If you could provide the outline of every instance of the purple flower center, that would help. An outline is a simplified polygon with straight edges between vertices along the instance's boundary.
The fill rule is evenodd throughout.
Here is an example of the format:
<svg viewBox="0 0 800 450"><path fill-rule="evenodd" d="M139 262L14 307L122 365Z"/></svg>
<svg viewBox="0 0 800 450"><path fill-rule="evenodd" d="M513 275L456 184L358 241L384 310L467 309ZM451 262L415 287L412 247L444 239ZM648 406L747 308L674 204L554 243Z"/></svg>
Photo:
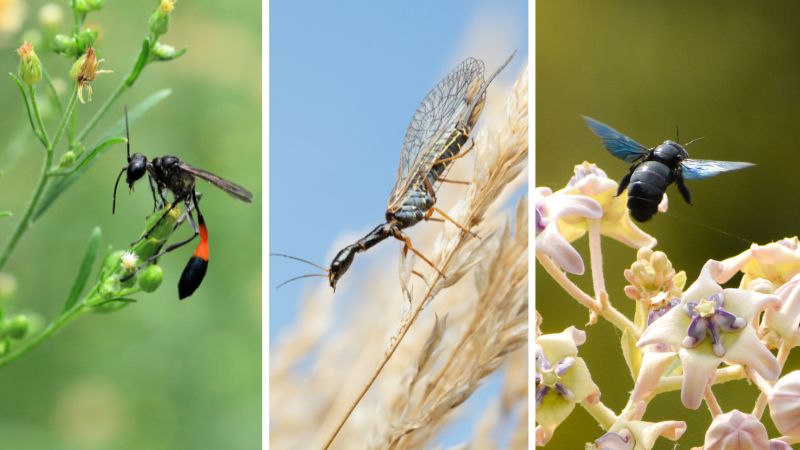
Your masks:
<svg viewBox="0 0 800 450"><path fill-rule="evenodd" d="M552 220L547 217L547 209L544 201L538 201L535 205L535 213L536 233L537 237L547 226Z"/></svg>
<svg viewBox="0 0 800 450"><path fill-rule="evenodd" d="M694 348L704 341L706 336L710 337L713 353L719 357L725 356L725 350L722 339L722 332L738 332L746 326L746 320L741 317L737 317L723 308L724 302L724 297L722 293L715 293L707 299L703 299L698 302L687 302L683 307L684 311L691 319L687 334L682 343L685 348Z"/></svg>
<svg viewBox="0 0 800 450"><path fill-rule="evenodd" d="M632 450L634 447L634 441L630 435L624 436L615 432L608 432L595 441L595 447L599 450Z"/></svg>
<svg viewBox="0 0 800 450"><path fill-rule="evenodd" d="M536 387L535 391L537 408L541 405L543 398L551 391L556 393L567 401L574 401L574 393L562 383L562 377L574 364L576 359L570 356L562 359L555 365L551 364L539 347L536 352L536 370L535 381Z"/></svg>
<svg viewBox="0 0 800 450"><path fill-rule="evenodd" d="M676 298L672 298L671 300L654 303L648 315L648 320L647 322L648 326L656 320L661 317L674 307L680 304L680 299Z"/></svg>

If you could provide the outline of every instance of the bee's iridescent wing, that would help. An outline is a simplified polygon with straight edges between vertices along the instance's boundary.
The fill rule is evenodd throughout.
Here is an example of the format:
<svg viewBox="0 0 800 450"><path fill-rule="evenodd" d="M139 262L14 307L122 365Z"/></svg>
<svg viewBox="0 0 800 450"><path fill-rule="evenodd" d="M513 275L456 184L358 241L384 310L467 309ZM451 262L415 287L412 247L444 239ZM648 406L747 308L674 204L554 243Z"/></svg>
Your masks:
<svg viewBox="0 0 800 450"><path fill-rule="evenodd" d="M474 58L468 58L462 62L430 91L418 107L408 127L404 140L398 168L396 182L388 201L390 207L404 196L415 173L425 173L425 166L436 161L437 142L446 134L450 134L471 105L471 100L479 90L483 88L483 78L484 66L483 62Z"/></svg>
<svg viewBox="0 0 800 450"><path fill-rule="evenodd" d="M684 179L689 180L695 180L709 178L725 172L743 169L755 165L747 162L722 161L695 159L685 159L681 164L681 171Z"/></svg>
<svg viewBox="0 0 800 450"><path fill-rule="evenodd" d="M629 163L633 163L646 153L648 149L644 146L612 128L587 116L583 116L592 132L602 140L604 146L612 155Z"/></svg>
<svg viewBox="0 0 800 450"><path fill-rule="evenodd" d="M244 202L250 203L253 197L252 193L246 189L232 182L222 178L207 171L193 167L181 161L178 166L183 170L195 176L211 183L224 191L233 197Z"/></svg>

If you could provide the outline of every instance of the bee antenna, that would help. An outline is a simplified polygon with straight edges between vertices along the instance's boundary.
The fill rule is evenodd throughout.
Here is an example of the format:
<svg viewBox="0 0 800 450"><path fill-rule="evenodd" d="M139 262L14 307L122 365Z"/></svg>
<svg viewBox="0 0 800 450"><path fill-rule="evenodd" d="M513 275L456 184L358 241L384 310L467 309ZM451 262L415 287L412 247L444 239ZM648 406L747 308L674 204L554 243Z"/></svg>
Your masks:
<svg viewBox="0 0 800 450"><path fill-rule="evenodd" d="M329 268L323 267L317 264L301 258L285 254L277 253L270 253L270 255L275 256L283 257L305 263L320 269L326 272L326 273L329 272Z"/></svg>
<svg viewBox="0 0 800 450"><path fill-rule="evenodd" d="M121 178L122 174L126 171L127 167L126 165L120 172L116 180L113 193L112 212L113 215L115 212L116 195L117 191L118 184Z"/></svg>
<svg viewBox="0 0 800 450"><path fill-rule="evenodd" d="M125 127L126 135L127 157L128 162L132 161L131 160L130 149L129 125L128 120L128 116L127 105L124 106Z"/></svg>
<svg viewBox="0 0 800 450"><path fill-rule="evenodd" d="M684 146L688 147L689 145L693 143L701 140L705 138L704 137L700 137L692 140L685 144Z"/></svg>
<svg viewBox="0 0 800 450"><path fill-rule="evenodd" d="M307 275L303 275L295 277L281 283L275 288L276 290L293 281L294 281L305 278L316 277L326 277L329 275L325 274L305 274Z"/></svg>

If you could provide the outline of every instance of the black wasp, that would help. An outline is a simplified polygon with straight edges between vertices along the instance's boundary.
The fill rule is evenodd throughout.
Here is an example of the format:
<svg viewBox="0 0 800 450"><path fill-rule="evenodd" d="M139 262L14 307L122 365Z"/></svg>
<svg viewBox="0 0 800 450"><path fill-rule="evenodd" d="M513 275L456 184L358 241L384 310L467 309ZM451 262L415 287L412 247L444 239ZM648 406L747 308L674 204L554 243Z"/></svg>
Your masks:
<svg viewBox="0 0 800 450"><path fill-rule="evenodd" d="M201 178L226 192L237 199L248 203L252 201L252 193L236 184L204 170L193 167L174 156L167 155L154 158L149 161L145 155L138 153L131 155L127 108L125 108L125 120L127 144L127 165L123 167L115 182L112 206L112 215L115 211L117 187L123 173L126 173L126 182L132 192L134 184L146 174L148 179L154 202L154 211L168 204L170 208L166 210L155 224L140 239L147 238L151 230L159 225L169 211L176 206L182 203L187 207L186 215L193 230L193 236L171 245L144 263L145 264L188 243L200 234L200 241L182 273L178 287L180 300L193 294L201 283L206 272L209 260L208 233L206 225L198 204L199 195L195 187L196 178ZM173 194L173 201L169 204L164 194L168 191ZM192 206L197 215L197 224L192 215Z"/></svg>
<svg viewBox="0 0 800 450"><path fill-rule="evenodd" d="M753 165L752 163L740 162L691 159L683 145L668 139L656 147L648 148L606 125L591 118L583 116L594 134L601 138L606 149L614 156L632 164L628 172L619 183L618 196L628 187L628 196L627 205L632 217L638 221L647 221L655 214L664 194L671 183L675 182L684 200L691 205L691 194L683 181L709 178L724 172L742 169Z"/></svg>
<svg viewBox="0 0 800 450"><path fill-rule="evenodd" d="M310 263L327 273L305 275L288 280L279 286L300 278L319 276L328 278L330 286L335 290L338 281L350 267L356 254L364 252L390 236L404 242L403 252L412 251L441 275L445 276L434 264L413 246L411 240L402 230L425 220L440 221L448 220L466 233L472 233L448 216L445 212L435 206L437 189L442 182L469 184L465 182L445 179L453 162L470 152L474 145L462 152L479 117L484 105L486 90L495 77L504 69L513 57L513 53L488 79L484 80L484 62L474 58L468 58L462 62L432 89L418 107L407 129L403 144L395 185L390 195L385 215L386 223L377 226L365 236L337 253L328 268L289 255L272 254ZM436 212L441 218L431 216Z"/></svg>

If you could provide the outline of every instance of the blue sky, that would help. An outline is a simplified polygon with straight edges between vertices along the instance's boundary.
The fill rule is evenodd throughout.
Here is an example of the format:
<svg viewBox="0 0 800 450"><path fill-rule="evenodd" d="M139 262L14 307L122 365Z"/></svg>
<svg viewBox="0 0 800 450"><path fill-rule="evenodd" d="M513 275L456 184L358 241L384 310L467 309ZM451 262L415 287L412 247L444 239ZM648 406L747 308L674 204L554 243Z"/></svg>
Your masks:
<svg viewBox="0 0 800 450"><path fill-rule="evenodd" d="M270 2L270 135L269 139L270 251L296 255L327 266L335 243L345 235L361 235L383 221L387 198L394 182L403 136L416 107L429 90L466 55L483 59L490 73L516 48L518 54L499 80L511 81L527 61L527 2L513 1L370 2L366 1L302 3L284 0ZM293 283L276 291L273 286L294 276L315 271L301 264L272 256L269 276L270 338L272 342L297 315L298 300L309 285L327 283L321 277ZM497 386L479 391L474 400L476 412L497 390ZM450 441L471 430L468 417ZM391 247L388 252L399 252L400 246L388 241L378 247ZM393 265L398 258L390 256Z"/></svg>

